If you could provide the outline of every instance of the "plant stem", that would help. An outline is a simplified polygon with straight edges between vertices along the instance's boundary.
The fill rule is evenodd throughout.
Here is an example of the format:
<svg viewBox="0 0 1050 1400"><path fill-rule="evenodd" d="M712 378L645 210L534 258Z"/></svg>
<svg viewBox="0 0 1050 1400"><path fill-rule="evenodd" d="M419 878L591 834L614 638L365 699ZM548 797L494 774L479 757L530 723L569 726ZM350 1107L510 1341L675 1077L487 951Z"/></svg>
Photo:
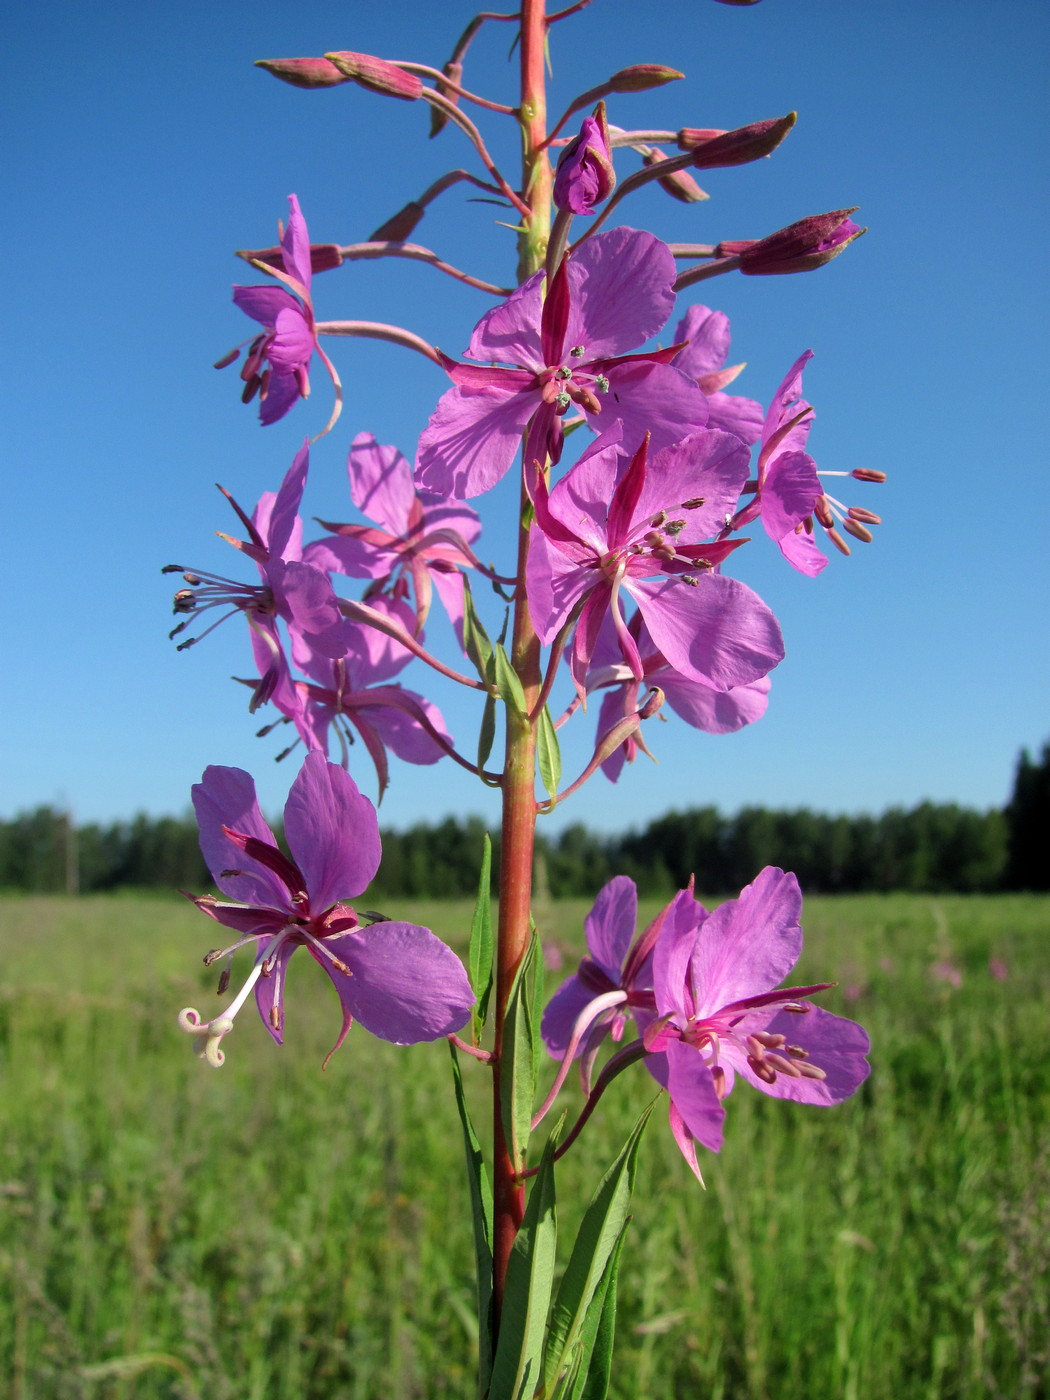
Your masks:
<svg viewBox="0 0 1050 1400"><path fill-rule="evenodd" d="M506 761L504 771L494 1047L494 1149L493 1332L498 1331L507 1264L524 1212L524 1187L519 1174L523 1164L511 1160L501 1121L500 1077L504 1021L512 983L527 949L530 935L532 866L536 815L535 802L536 730L528 715L534 708L542 685L540 647L529 614L524 583L529 530L519 522L517 584L510 660L524 687L526 714L518 715L507 705ZM545 88L546 0L521 0L521 121L523 141L523 195L528 208L519 238L518 280L522 282L543 266L550 221L551 169L544 150L546 118ZM524 521L528 499L522 486L520 521Z"/></svg>

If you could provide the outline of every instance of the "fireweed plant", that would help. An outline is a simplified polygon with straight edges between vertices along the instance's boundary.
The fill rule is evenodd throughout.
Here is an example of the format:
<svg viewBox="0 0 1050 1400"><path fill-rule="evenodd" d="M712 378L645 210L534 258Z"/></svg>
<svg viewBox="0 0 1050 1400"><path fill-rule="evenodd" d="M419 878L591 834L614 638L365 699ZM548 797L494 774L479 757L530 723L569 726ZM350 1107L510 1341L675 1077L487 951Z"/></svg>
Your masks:
<svg viewBox="0 0 1050 1400"><path fill-rule="evenodd" d="M250 775L212 765L193 790L202 848L220 894L194 897L199 909L230 932L206 963L222 962L217 1016L186 1008L179 1020L208 1064L222 1066L225 1039L251 998L276 1043L284 1037L286 964L303 948L332 980L343 1012L333 1053L353 1026L398 1045L447 1039L465 1145L478 1272L479 1397L590 1400L608 1393L617 1275L646 1111L582 1211L565 1270L554 1288L558 1166L618 1074L646 1071L666 1099L674 1141L701 1183L703 1153L721 1150L726 1103L738 1077L764 1094L815 1105L837 1105L867 1076L865 1031L813 1003L827 985L787 985L801 949L801 893L793 875L768 867L736 898L708 911L689 885L641 930L633 881L618 875L596 894L581 964L541 1011L542 960L530 914L535 821L590 780L616 783L645 744L644 725L666 703L695 729L725 734L761 718L784 643L773 612L734 572L756 519L791 567L814 577L827 565L821 539L848 555L844 534L869 542L877 515L829 495L822 476L883 481L875 469L822 474L806 447L813 414L801 384L810 352L800 353L768 406L733 394L727 316L681 293L722 274L770 275L818 269L862 234L847 208L799 219L756 239L675 245L618 221L629 194L654 182L685 203L706 199L692 172L767 158L791 130L794 114L735 129L654 130L612 124L605 99L625 102L683 76L662 65L632 64L578 97L549 125L543 84L551 29L590 1L547 15L545 0L523 0L519 13L475 17L442 69L346 51L260 63L280 80L311 91L355 83L382 98L426 104L433 134L457 138L476 168L443 174L363 243L311 244L305 214L292 194L278 247L241 253L261 280L234 290L234 301L259 329L217 367L241 363L242 397L267 425L323 400L328 432L341 411L340 379L323 343L342 336L381 338L426 356L448 380L410 459L360 426L348 451L350 499L367 523L320 522L324 533L305 542L301 506L309 471L309 442L249 514L231 499L245 581L177 567L180 648L190 646L232 614L246 618L258 669L248 709L268 707L305 757L287 800L283 850L261 815ZM349 772L353 739L386 789L390 755L417 765L452 759L503 795L498 920L491 920L486 847L466 967L430 930L354 908L382 860L376 810ZM406 327L321 317L341 265L374 258L411 258L492 297L461 360L452 360ZM460 181L502 205L517 242L516 287L497 287L411 240L431 201ZM510 25L520 62L520 98L509 104L476 94L464 71L472 39L483 23ZM413 657L477 694L479 742L461 750L433 702L393 679ZM511 471L521 483L517 557L498 572L477 555L482 520L470 504ZM590 760L571 781L562 781L558 730L581 720L590 698L597 723ZM575 1123L559 1122L538 1153L529 1143L575 1065L586 1099ZM468 1114L464 1073L490 1077L495 1111L492 1145L483 1151ZM520 173L500 171L483 139L480 122L513 122L524 148ZM461 654L443 661L429 651L424 631L435 596L450 618ZM246 947L251 968L229 1000L231 960ZM567 436L578 431L576 461L563 463ZM485 630L487 608L503 632Z"/></svg>

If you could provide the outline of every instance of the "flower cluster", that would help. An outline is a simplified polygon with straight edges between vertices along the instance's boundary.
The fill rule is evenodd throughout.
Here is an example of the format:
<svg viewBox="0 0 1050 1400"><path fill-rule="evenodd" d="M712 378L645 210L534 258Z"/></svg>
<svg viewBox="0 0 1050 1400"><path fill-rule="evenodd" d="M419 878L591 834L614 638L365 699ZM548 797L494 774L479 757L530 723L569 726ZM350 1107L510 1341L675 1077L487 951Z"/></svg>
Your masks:
<svg viewBox="0 0 1050 1400"><path fill-rule="evenodd" d="M651 1075L669 1092L671 1128L683 1156L702 1183L696 1144L718 1153L723 1143L724 1104L738 1075L767 1095L814 1105L833 1105L852 1095L868 1075L869 1039L860 1025L819 1008L809 999L831 985L779 986L797 963L802 946L800 889L794 876L769 866L738 897L709 912L688 888L676 895L636 937L637 894L632 880L618 876L603 888L585 924L588 953L577 970L556 992L543 1015L542 1033L550 1054L564 1062L581 1057L585 1084L589 1088L592 1062L605 1038L622 1039L628 1013L634 1020L639 1038L616 1057L624 1064L641 1051Z"/></svg>
<svg viewBox="0 0 1050 1400"><path fill-rule="evenodd" d="M447 379L410 458L360 429L346 457L352 520L322 520L308 538L301 511L310 465L304 442L277 491L263 494L250 514L229 497L241 529L223 538L256 567L249 582L176 564L179 648L192 646L230 615L246 619L257 673L247 680L252 712L268 707L306 753L284 812L285 853L261 816L251 778L239 769L210 766L193 792L203 850L220 894L190 897L234 939L205 958L209 965L250 947L253 966L233 1000L210 1020L188 1007L180 1021L210 1064L222 1064L222 1043L250 996L275 1042L283 1039L285 969L303 947L333 981L343 1013L336 1049L354 1022L398 1045L446 1037L494 1067L498 1090L520 1048L503 1039L529 937L529 871L534 821L600 771L615 783L644 744L643 725L665 705L695 729L726 735L763 715L785 644L772 609L736 574L755 522L796 572L815 578L827 565L820 538L848 554L847 536L868 541L878 516L827 493L828 475L880 482L880 470L822 471L809 451L814 412L801 384L812 352L800 353L767 404L737 394L727 315L680 293L716 275L797 273L824 265L863 234L845 209L796 221L761 238L671 247L648 231L608 222L625 197L649 184L693 205L707 199L690 171L728 169L769 156L793 129L794 113L732 129L630 130L609 124L605 98L660 86L682 75L656 64L631 65L577 98L551 132L526 129L537 103L493 104L462 85L470 28L443 71L338 49L318 58L265 60L262 67L293 86L322 91L347 85L431 107L432 135L451 125L472 144L483 173L449 170L359 244L312 243L296 196L278 246L242 255L269 283L234 288L234 303L262 328L249 342L240 377L265 426L302 407L316 354L330 373L338 416L342 387L321 342L328 336L377 338L422 353ZM801 896L794 876L768 867L736 898L709 912L687 887L636 935L637 890L621 875L602 890L586 923L588 954L550 1001L541 1024L547 1048L562 1064L540 1120L578 1059L591 1110L612 1077L639 1060L668 1092L674 1138L698 1178L697 1147L720 1150L725 1101L738 1075L766 1094L812 1104L840 1103L866 1078L868 1040L861 1028L812 1004L827 985L781 986L801 954ZM390 781L390 754L418 766L449 758L504 793L499 968L494 989L481 934L471 948L471 974L430 930L354 909L381 861L376 811L350 775L355 745L367 752L382 796ZM456 360L404 327L317 317L314 275L382 256L418 260L494 298ZM411 241L433 200L462 180L508 207L519 222L520 286L501 289ZM493 1277L505 1278L527 1170L517 1122L496 1125ZM481 520L471 505L518 466L518 560L500 570L480 558ZM397 679L411 662L464 687L484 706L478 742L461 752L434 702ZM515 120L531 171L517 190L499 169L465 108L472 102ZM597 729L580 776L562 784L560 736L597 694ZM425 634L436 594L459 648L452 665L431 653ZM541 83L543 26L521 12L528 84ZM508 709L505 768L488 772L499 701ZM495 989L498 1055L480 1045L490 993ZM592 1085L595 1061L610 1038L616 1046ZM615 169L630 150L642 161L632 174ZM557 161L550 195L544 171L553 151ZM550 708L560 685L566 701L558 718ZM558 133L587 110L576 135ZM455 1036L471 1019L471 1045Z"/></svg>

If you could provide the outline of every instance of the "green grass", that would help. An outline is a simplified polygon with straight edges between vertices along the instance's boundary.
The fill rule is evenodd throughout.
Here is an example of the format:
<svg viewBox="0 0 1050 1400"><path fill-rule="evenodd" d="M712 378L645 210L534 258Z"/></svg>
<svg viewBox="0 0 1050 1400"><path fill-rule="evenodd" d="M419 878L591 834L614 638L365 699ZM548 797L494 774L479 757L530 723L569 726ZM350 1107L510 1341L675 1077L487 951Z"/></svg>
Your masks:
<svg viewBox="0 0 1050 1400"><path fill-rule="evenodd" d="M227 1064L217 1073L195 1062L174 1018L183 1004L214 1005L214 978L199 963L215 931L190 905L151 897L12 898L0 901L0 1076L0 1368L13 1400L411 1400L456 1400L473 1395L471 1243L445 1047L390 1048L357 1029L323 1075L319 1067L339 1025L334 993L310 959L293 961L283 1051L247 1013L226 1042ZM1034 897L889 897L808 900L802 979L839 979L824 1003L863 1022L872 1033L874 1074L859 1096L836 1110L818 1110L770 1100L741 1084L729 1101L725 1150L705 1162L706 1194L678 1156L659 1105L642 1147L635 1211L621 1275L619 1339L613 1393L622 1400L645 1397L908 1400L1046 1395L1050 1323L1050 1076L1047 1071L1050 900ZM641 1068L617 1082L559 1173L559 1215L564 1234L655 1087ZM387 911L428 924L460 947L470 911L448 903ZM566 901L542 912L543 933L572 957L586 904ZM486 1071L464 1063L480 1124L487 1112ZM930 970L941 962L962 973L958 990ZM990 956L1007 964L1007 981L989 975Z"/></svg>

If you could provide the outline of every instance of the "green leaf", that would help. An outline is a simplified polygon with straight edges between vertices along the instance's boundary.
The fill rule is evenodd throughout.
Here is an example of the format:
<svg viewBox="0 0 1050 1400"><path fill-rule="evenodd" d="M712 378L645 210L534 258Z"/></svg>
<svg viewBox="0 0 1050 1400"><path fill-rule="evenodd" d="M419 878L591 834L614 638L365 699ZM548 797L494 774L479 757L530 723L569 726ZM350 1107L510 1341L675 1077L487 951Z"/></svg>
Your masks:
<svg viewBox="0 0 1050 1400"><path fill-rule="evenodd" d="M498 643L495 649L495 683L500 696L522 721L528 717L528 706L520 678L512 666L503 646Z"/></svg>
<svg viewBox="0 0 1050 1400"><path fill-rule="evenodd" d="M544 706L539 718L537 730L537 759L540 776L545 789L552 801L552 807L556 801L562 773L560 747L557 735L548 707Z"/></svg>
<svg viewBox="0 0 1050 1400"><path fill-rule="evenodd" d="M492 655L492 644L476 613L469 584L464 574L464 606L463 629L464 649L477 670L481 679L485 682Z"/></svg>
<svg viewBox="0 0 1050 1400"><path fill-rule="evenodd" d="M488 1400L522 1400L533 1393L539 1383L541 1355L554 1274L557 1230L553 1156L561 1126L560 1121L547 1141L537 1175L532 1184L523 1221L512 1248L508 1264L501 1319Z"/></svg>
<svg viewBox="0 0 1050 1400"><path fill-rule="evenodd" d="M535 1099L539 1054L539 1025L537 985L537 968L542 975L542 963L538 949L538 940L534 934L515 977L508 1001L504 1025L503 1052L500 1080L501 1111L505 1138L512 1161L517 1171L524 1169Z"/></svg>
<svg viewBox="0 0 1050 1400"><path fill-rule="evenodd" d="M456 1103L463 1131L472 1213L476 1274L479 1335L479 1395L486 1393L492 1365L492 1339L491 1312L493 1261L492 1252L493 1230L493 1196L479 1141L470 1118L464 1094L457 1050L449 1041Z"/></svg>
<svg viewBox="0 0 1050 1400"><path fill-rule="evenodd" d="M494 942L491 912L491 838L485 833L477 896L472 919L468 955L468 967L470 984L476 998L476 1005L472 1012L472 1033L474 1044L478 1043L485 1021L492 980L493 946Z"/></svg>
<svg viewBox="0 0 1050 1400"><path fill-rule="evenodd" d="M544 1379L548 1388L574 1370L574 1352L578 1347L602 1277L626 1225L636 1174L638 1152L643 1132L658 1099L654 1099L641 1115L625 1145L602 1179L583 1217L552 1313L544 1365Z"/></svg>
<svg viewBox="0 0 1050 1400"><path fill-rule="evenodd" d="M483 769L490 755L495 737L496 725L496 707L497 703L494 697L488 695L486 699L479 731L477 762L479 769Z"/></svg>
<svg viewBox="0 0 1050 1400"><path fill-rule="evenodd" d="M625 1223L594 1296L591 1311L582 1332L580 1358L572 1390L566 1394L566 1400L606 1400L611 1376L615 1334L617 1292L616 1285L622 1247L627 1227Z"/></svg>

